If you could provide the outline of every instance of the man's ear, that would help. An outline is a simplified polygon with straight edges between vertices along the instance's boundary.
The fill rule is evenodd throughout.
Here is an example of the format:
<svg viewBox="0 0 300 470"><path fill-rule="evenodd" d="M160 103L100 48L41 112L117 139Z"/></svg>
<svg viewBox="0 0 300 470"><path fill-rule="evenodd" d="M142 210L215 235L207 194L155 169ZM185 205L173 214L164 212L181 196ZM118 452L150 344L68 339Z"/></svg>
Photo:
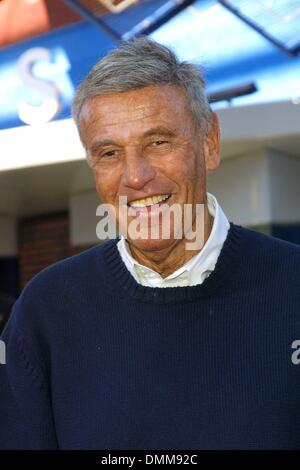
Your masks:
<svg viewBox="0 0 300 470"><path fill-rule="evenodd" d="M216 169L220 163L220 130L218 117L216 113L213 113L212 123L208 132L204 139L203 143L203 147L205 160L205 166L207 171L211 171Z"/></svg>

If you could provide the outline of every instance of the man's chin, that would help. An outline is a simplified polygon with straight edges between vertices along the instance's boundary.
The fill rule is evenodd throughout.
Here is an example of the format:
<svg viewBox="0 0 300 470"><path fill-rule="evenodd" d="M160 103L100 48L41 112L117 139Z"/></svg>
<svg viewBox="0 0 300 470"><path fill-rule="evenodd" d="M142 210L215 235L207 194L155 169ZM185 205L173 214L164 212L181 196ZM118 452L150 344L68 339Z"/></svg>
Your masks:
<svg viewBox="0 0 300 470"><path fill-rule="evenodd" d="M170 248L177 241L171 238L167 239L136 239L132 240L129 238L127 240L130 246L131 246L140 251L147 252L159 251Z"/></svg>

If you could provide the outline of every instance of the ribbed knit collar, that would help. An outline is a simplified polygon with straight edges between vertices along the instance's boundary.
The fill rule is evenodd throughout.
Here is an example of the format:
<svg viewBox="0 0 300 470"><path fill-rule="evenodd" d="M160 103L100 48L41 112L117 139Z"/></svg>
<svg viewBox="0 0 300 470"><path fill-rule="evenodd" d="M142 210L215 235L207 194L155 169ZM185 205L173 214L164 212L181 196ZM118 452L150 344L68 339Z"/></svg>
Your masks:
<svg viewBox="0 0 300 470"><path fill-rule="evenodd" d="M228 283L232 279L241 260L242 256L242 251L241 247L243 239L242 234L243 228L230 221L230 228L213 272L205 279L203 283L195 286L179 287L167 287L163 288L155 287L149 287L138 284L126 267L119 253L117 246L118 240L112 240L105 243L102 247L104 258L106 263L105 278L116 295L119 290L123 291L123 296L127 295L135 299L143 302L162 303L168 303L191 302L199 298L211 296L215 291Z"/></svg>

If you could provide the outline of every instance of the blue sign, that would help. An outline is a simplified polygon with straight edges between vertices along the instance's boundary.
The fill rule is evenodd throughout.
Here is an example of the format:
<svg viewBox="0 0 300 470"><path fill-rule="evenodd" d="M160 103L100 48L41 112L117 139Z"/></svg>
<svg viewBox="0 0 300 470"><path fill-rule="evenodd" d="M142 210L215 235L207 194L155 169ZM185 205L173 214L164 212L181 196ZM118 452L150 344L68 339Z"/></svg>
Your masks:
<svg viewBox="0 0 300 470"><path fill-rule="evenodd" d="M58 30L52 33L3 49L0 53L0 129L44 122L54 119L62 119L70 116L70 108L75 89L79 83L86 75L94 64L98 60L114 45L113 41L99 30L87 23L84 22L73 26Z"/></svg>

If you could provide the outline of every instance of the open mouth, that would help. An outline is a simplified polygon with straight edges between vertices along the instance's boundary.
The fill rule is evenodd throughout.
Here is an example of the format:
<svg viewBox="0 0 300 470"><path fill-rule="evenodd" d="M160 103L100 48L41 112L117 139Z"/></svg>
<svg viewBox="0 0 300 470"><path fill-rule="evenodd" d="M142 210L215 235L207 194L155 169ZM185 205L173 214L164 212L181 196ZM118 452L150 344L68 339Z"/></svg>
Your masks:
<svg viewBox="0 0 300 470"><path fill-rule="evenodd" d="M141 199L139 199L132 201L128 203L128 206L133 208L135 209L139 209L147 207L150 207L154 205L159 204L168 200L171 196L171 194L160 194L162 195L157 195Z"/></svg>

